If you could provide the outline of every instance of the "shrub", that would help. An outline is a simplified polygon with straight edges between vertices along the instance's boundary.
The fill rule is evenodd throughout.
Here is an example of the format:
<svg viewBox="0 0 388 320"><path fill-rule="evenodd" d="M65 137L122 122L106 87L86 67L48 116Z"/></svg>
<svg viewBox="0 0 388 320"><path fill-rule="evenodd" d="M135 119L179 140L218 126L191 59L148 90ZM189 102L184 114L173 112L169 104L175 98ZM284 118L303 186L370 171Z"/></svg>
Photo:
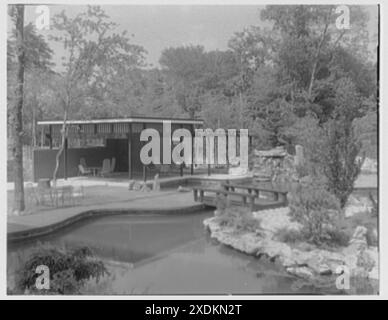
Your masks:
<svg viewBox="0 0 388 320"><path fill-rule="evenodd" d="M354 183L360 173L363 160L358 158L361 147L361 145L355 136L352 126L348 122L336 120L332 120L327 125L327 141L324 152L322 152L323 170L327 180L328 189L339 199L341 208L344 207L350 194L353 193Z"/></svg>
<svg viewBox="0 0 388 320"><path fill-rule="evenodd" d="M259 220L254 217L251 211L247 210L240 210L239 214L236 217L234 221L234 225L237 230L247 231L252 232L256 232L256 230L261 229L260 222Z"/></svg>
<svg viewBox="0 0 388 320"><path fill-rule="evenodd" d="M252 213L249 209L245 208L229 207L224 210L223 214L217 216L218 222L219 220L220 225L224 225L232 227L238 231L247 231L254 232L258 229L260 229L260 221L254 217Z"/></svg>
<svg viewBox="0 0 388 320"><path fill-rule="evenodd" d="M328 230L332 229L333 224L339 215L339 203L335 196L334 196L327 191L322 184L312 182L304 185L300 184L292 190L289 203L290 209L290 214L293 220L299 222L303 227L303 233L305 236L307 241L319 245L331 240Z"/></svg>
<svg viewBox="0 0 388 320"><path fill-rule="evenodd" d="M275 236L277 240L282 242L289 243L296 243L304 240L305 236L304 236L303 232L286 228L282 228L277 231Z"/></svg>
<svg viewBox="0 0 388 320"><path fill-rule="evenodd" d="M348 245L350 240L350 235L343 230L335 227L326 231L328 235L330 240L327 244L337 246L343 246L343 247Z"/></svg>
<svg viewBox="0 0 388 320"><path fill-rule="evenodd" d="M26 261L22 262L21 267L16 274L16 292L23 293L27 290L33 294L76 294L80 293L80 288L84 285L87 280L94 278L98 282L101 277L108 273L102 261L97 260L93 255L92 251L87 247L81 247L68 251L62 248L61 249L51 246L44 246L40 245L30 254ZM39 275L35 272L38 265L43 265L48 266L50 278L50 289L36 289L36 280Z"/></svg>

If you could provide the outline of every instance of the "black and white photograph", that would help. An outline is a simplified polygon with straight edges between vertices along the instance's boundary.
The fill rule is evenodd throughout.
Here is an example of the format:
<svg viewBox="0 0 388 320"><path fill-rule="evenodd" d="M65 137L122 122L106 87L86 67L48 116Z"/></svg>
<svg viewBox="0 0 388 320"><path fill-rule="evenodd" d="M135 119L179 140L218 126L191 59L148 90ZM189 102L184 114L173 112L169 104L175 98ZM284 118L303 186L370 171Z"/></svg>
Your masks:
<svg viewBox="0 0 388 320"><path fill-rule="evenodd" d="M381 234L385 232L381 221L379 176L383 138L378 129L385 126L380 116L381 94L388 88L380 83L382 59L380 43L387 35L381 33L381 23L386 17L378 2L354 2L324 4L265 2L245 3L153 3L73 1L38 3L26 1L5 3L6 30L2 30L4 75L3 90L3 181L4 254L2 261L6 272L5 297L90 296L94 297L201 296L293 296L379 297L381 293Z"/></svg>

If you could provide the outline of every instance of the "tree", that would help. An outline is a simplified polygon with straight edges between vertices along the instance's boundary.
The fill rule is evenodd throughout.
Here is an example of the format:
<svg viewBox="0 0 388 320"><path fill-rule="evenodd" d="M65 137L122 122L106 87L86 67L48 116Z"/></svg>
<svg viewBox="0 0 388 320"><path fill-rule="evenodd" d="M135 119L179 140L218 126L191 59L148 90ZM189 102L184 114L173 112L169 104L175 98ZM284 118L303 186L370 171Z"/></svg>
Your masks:
<svg viewBox="0 0 388 320"><path fill-rule="evenodd" d="M176 101L183 111L187 112L191 118L195 118L196 114L201 110L202 106L201 107L200 97L203 92L203 89L200 84L203 75L206 71L206 55L202 46L182 46L184 47L168 48L163 51L159 62L169 76L172 81L175 92Z"/></svg>
<svg viewBox="0 0 388 320"><path fill-rule="evenodd" d="M363 157L359 158L362 145L355 135L354 126L354 120L360 117L360 109L361 101L357 92L355 86L349 78L344 78L337 82L337 91L335 97L336 108L333 113L333 118L328 121L326 125L327 143L322 154L324 173L327 179L328 188L340 201L341 208L344 207L349 196L353 192L354 183L360 172L363 160Z"/></svg>
<svg viewBox="0 0 388 320"><path fill-rule="evenodd" d="M16 29L16 44L17 70L17 78L14 95L15 99L12 105L12 109L9 120L11 130L10 131L11 149L13 160L14 186L15 184L14 195L14 210L17 212L21 212L25 210L24 193L23 162L22 136L23 130L23 125L22 121L23 111L24 79L25 55L24 44L24 5L15 5L11 7L11 15L15 21Z"/></svg>
<svg viewBox="0 0 388 320"><path fill-rule="evenodd" d="M53 174L53 180L55 185L59 168L60 158L64 150L67 137L67 121L70 114L75 114L88 99L92 98L94 93L103 91L106 83L114 79L120 69L130 72L135 67L142 65L144 52L143 48L130 43L125 31L120 34L115 33L114 29L118 26L115 23L108 21L108 17L99 6L88 6L87 11L79 14L74 18L69 18L64 11L53 17L53 27L62 35L52 37L52 39L63 43L68 56L63 57L63 70L57 84L59 102L63 109L63 125L61 131L61 138L60 147L56 156L56 164Z"/></svg>
<svg viewBox="0 0 388 320"><path fill-rule="evenodd" d="M367 51L368 36L366 27L367 19L367 15L361 6L348 6L350 10L351 29L338 29L336 26L336 20L338 17L335 6L325 5L287 5L283 6L267 6L261 13L262 20L269 20L273 22L273 32L277 31L281 33L281 37L283 41L280 45L279 52L280 64L282 65L285 72L284 76L292 81L296 81L302 89L306 91L307 102L314 103L316 95L320 93L315 90L315 85L318 80L329 75L328 69L335 55L336 50L341 47L364 59L368 56Z"/></svg>
<svg viewBox="0 0 388 320"><path fill-rule="evenodd" d="M265 30L262 30L258 27L245 28L242 32L237 32L230 40L228 44L235 56L236 63L238 67L238 74L233 79L234 93L238 96L240 108L239 112L240 116L239 127L245 127L246 117L245 117L247 105L247 96L246 94L252 85L255 72L265 63L273 63L270 59L273 47L273 39L267 36Z"/></svg>
<svg viewBox="0 0 388 320"><path fill-rule="evenodd" d="M25 66L23 118L23 138L24 142L35 146L36 135L35 131L36 125L36 120L42 108L41 104L45 104L43 97L48 89L48 84L53 74L51 68L53 64L51 60L53 52L48 45L42 36L38 34L34 26L30 23L24 27L23 40L25 52ZM7 69L8 99L12 100L14 98L12 88L16 82L15 72L16 68L16 61L15 56L16 50L15 46L17 33L14 29L11 36L7 43Z"/></svg>

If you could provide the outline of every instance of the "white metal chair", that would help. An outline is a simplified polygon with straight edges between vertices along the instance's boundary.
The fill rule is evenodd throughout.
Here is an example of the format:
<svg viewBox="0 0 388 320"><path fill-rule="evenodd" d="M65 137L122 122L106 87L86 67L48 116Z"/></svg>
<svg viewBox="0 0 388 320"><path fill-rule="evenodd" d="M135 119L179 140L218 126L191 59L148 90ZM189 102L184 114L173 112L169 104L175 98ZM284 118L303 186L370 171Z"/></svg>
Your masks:
<svg viewBox="0 0 388 320"><path fill-rule="evenodd" d="M79 175L85 175L92 174L92 171L89 169L85 167L81 164L79 164L78 167L79 171Z"/></svg>
<svg viewBox="0 0 388 320"><path fill-rule="evenodd" d="M103 177L111 173L111 169L110 160L108 159L104 159L103 162L102 171L101 169L100 175Z"/></svg>
<svg viewBox="0 0 388 320"><path fill-rule="evenodd" d="M113 173L115 169L116 160L117 159L113 157L111 161L111 164L110 169L111 173Z"/></svg>

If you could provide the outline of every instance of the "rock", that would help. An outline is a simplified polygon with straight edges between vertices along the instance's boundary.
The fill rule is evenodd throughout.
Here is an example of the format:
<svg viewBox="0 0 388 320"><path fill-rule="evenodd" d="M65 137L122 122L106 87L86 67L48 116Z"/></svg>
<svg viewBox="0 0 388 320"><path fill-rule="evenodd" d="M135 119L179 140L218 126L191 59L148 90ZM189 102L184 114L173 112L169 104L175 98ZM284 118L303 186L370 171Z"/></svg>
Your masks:
<svg viewBox="0 0 388 320"><path fill-rule="evenodd" d="M361 167L361 170L365 172L372 173L377 173L377 161L369 158L365 158L365 159Z"/></svg>
<svg viewBox="0 0 388 320"><path fill-rule="evenodd" d="M310 268L306 267L289 267L285 269L289 273L304 279L311 279L314 277L314 273L313 272Z"/></svg>
<svg viewBox="0 0 388 320"><path fill-rule="evenodd" d="M190 192L191 190L191 189L186 187L180 186L178 186L177 191L180 192Z"/></svg>
<svg viewBox="0 0 388 320"><path fill-rule="evenodd" d="M302 242L302 243L297 244L297 248L302 251L307 251L307 252L312 250L315 249L315 246L306 242Z"/></svg>
<svg viewBox="0 0 388 320"><path fill-rule="evenodd" d="M152 190L147 186L148 185L144 182L141 183L140 191L143 192L148 192Z"/></svg>
<svg viewBox="0 0 388 320"><path fill-rule="evenodd" d="M344 209L345 215L346 217L350 217L356 214L365 213L370 213L373 207L369 199L365 197L362 197L358 198L353 195L351 195L348 200L346 205Z"/></svg>
<svg viewBox="0 0 388 320"><path fill-rule="evenodd" d="M299 231L303 227L299 223L291 221L289 214L290 211L288 207L273 209L266 210L262 210L257 212L253 212L253 216L261 221L260 225L263 230L267 233L268 237L273 237L278 231L282 229L295 231Z"/></svg>
<svg viewBox="0 0 388 320"><path fill-rule="evenodd" d="M290 266L295 264L295 260L293 259L293 255L292 250L289 245L286 244L278 241L274 241L269 239L264 239L264 240L260 242L260 246L256 254L261 254L263 253L267 255L271 258L276 258L280 261L283 266Z"/></svg>
<svg viewBox="0 0 388 320"><path fill-rule="evenodd" d="M276 147L276 148L268 150L254 150L254 156L261 157L284 157L287 155L287 151L282 147Z"/></svg>
<svg viewBox="0 0 388 320"><path fill-rule="evenodd" d="M304 151L302 146L300 145L296 145L295 148L295 155L294 162L295 166L299 166L303 165L304 161Z"/></svg>
<svg viewBox="0 0 388 320"><path fill-rule="evenodd" d="M247 175L248 173L248 168L238 167L231 167L230 169L229 167L229 172L227 172L231 175L237 176L242 175Z"/></svg>
<svg viewBox="0 0 388 320"><path fill-rule="evenodd" d="M358 250L367 247L367 240L366 236L368 231L366 227L362 226L358 226L355 230L351 239L349 243L349 245L354 247Z"/></svg>
<svg viewBox="0 0 388 320"><path fill-rule="evenodd" d="M226 245L230 246L242 252L259 257L263 255L268 256L272 262L275 258L288 272L300 278L313 280L319 279L319 276L328 276L342 272L344 266L348 267L353 276L365 278L378 279L378 252L377 247L370 247L360 246L358 241L362 241L365 236L365 227L357 227L353 236L353 243L340 251L332 251L320 249L310 245L299 246L298 248L292 248L288 244L274 240L272 231L259 229L254 232L238 232L231 226L220 225L220 219L216 217L214 218L205 219L204 224L210 231L211 237ZM260 212L254 214L256 218L265 219L269 212L263 214Z"/></svg>
<svg viewBox="0 0 388 320"><path fill-rule="evenodd" d="M131 180L129 181L128 190L133 190L134 188L135 180Z"/></svg>
<svg viewBox="0 0 388 320"><path fill-rule="evenodd" d="M135 181L132 187L132 190L138 191L141 190L142 186L142 184L136 181Z"/></svg>

